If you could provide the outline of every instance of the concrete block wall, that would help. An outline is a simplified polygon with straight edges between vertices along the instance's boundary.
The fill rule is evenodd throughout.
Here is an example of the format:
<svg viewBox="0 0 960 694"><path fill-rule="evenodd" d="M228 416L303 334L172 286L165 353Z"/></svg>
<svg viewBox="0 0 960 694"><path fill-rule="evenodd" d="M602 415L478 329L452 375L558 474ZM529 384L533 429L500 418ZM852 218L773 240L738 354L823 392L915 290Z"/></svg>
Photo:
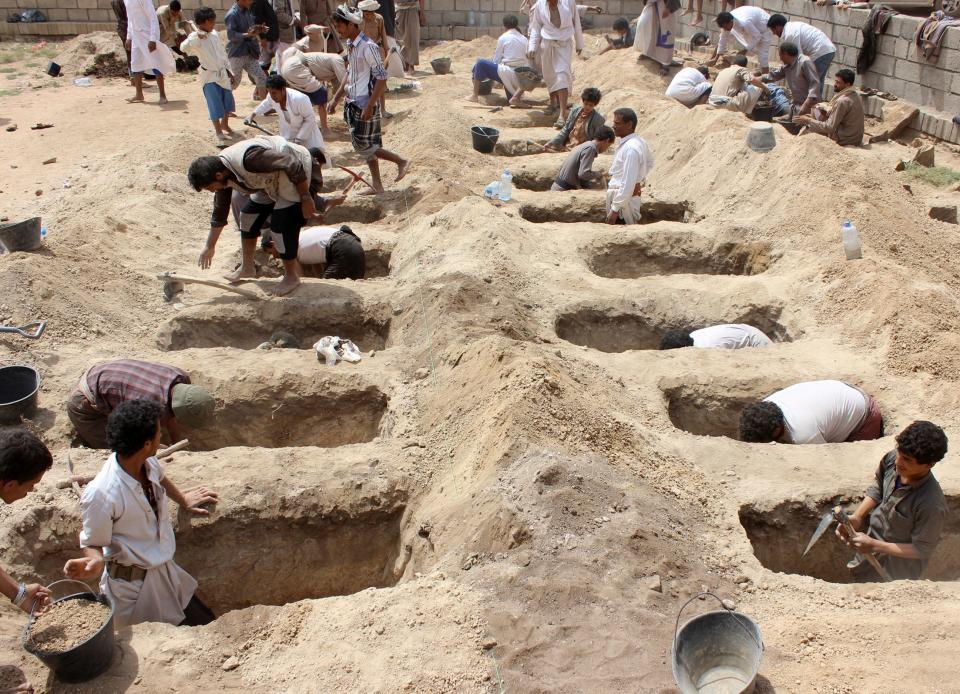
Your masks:
<svg viewBox="0 0 960 694"><path fill-rule="evenodd" d="M952 123L952 116L960 113L960 28L948 28L937 62L929 63L919 58L913 45L913 37L923 18L899 15L891 18L878 43L877 58L868 72L857 77L862 86L888 92L919 106L922 110L910 127L914 132L926 134L960 144L960 128ZM791 20L805 21L824 31L837 47L837 54L828 76L828 87L835 71L844 67L856 70L856 59L863 42L862 29L869 15L869 9L842 10L835 7L820 7L810 0L763 0L757 4L770 14L781 13ZM678 36L688 38L698 31L708 31L713 45L720 34L715 22L716 8L714 3L704 2L705 23L690 25L691 16L679 18ZM771 52L771 64L779 63L776 47L779 41L774 37Z"/></svg>

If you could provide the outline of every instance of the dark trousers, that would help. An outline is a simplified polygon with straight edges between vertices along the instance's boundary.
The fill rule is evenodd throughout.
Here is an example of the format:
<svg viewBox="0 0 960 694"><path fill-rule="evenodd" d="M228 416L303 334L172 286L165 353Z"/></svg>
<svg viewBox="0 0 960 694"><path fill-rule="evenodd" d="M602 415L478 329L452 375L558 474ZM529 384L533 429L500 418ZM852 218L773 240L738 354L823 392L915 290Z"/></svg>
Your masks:
<svg viewBox="0 0 960 694"><path fill-rule="evenodd" d="M359 238L347 227L342 227L339 235L332 239L327 250L327 263L323 275L324 279L351 279L356 280L363 279L365 272L365 255Z"/></svg>
<svg viewBox="0 0 960 694"><path fill-rule="evenodd" d="M201 626L210 623L216 619L216 616L195 594L184 609L185 618L178 626Z"/></svg>

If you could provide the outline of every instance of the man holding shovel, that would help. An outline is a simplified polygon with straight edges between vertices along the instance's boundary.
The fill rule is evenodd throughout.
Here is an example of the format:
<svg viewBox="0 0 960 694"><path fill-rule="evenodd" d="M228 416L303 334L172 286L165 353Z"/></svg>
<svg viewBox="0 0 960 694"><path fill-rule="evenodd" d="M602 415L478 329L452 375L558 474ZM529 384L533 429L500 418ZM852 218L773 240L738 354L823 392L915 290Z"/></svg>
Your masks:
<svg viewBox="0 0 960 694"><path fill-rule="evenodd" d="M896 448L883 457L876 472L874 484L867 490L865 498L849 519L855 533L851 538L840 525L835 534L856 551L878 554L880 563L893 579L916 579L920 577L939 542L947 513L945 497L938 482L931 472L933 466L943 458L947 451L947 437L942 429L930 421L913 422L896 436ZM875 580L876 574L866 561L855 559L847 565L856 577Z"/></svg>

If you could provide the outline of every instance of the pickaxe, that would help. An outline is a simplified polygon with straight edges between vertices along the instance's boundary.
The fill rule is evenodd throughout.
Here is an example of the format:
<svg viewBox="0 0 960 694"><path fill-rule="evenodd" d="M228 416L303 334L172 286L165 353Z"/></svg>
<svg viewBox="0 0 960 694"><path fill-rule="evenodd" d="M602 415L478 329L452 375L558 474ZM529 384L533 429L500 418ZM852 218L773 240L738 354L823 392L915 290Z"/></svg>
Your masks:
<svg viewBox="0 0 960 694"><path fill-rule="evenodd" d="M373 190L375 189L363 176L356 172L346 167L342 166L338 166L336 167L348 173L353 178L354 182L358 181L363 183Z"/></svg>
<svg viewBox="0 0 960 694"><path fill-rule="evenodd" d="M857 531L853 527L848 515L840 506L836 506L824 515L815 531L802 555L806 555L807 553L831 525L835 521L839 523L843 526L848 538L854 537ZM867 552L862 555L878 573L884 581L889 581L893 580L889 574L881 565L875 556L871 553Z"/></svg>
<svg viewBox="0 0 960 694"><path fill-rule="evenodd" d="M275 134L261 126L251 119L245 119L243 122L244 125L254 128L270 136Z"/></svg>

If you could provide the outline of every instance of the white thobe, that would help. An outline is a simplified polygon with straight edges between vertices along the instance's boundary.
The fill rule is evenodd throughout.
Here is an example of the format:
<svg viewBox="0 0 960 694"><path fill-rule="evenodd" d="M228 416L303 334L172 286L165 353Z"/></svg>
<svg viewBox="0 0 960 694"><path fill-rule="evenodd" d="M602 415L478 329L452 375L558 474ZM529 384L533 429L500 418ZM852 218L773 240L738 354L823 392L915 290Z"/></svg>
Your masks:
<svg viewBox="0 0 960 694"><path fill-rule="evenodd" d="M781 44L787 42L795 44L803 54L815 61L820 58L831 53L836 53L836 47L825 33L816 27L804 22L790 21L785 24L780 39Z"/></svg>
<svg viewBox="0 0 960 694"><path fill-rule="evenodd" d="M530 65L526 55L528 44L527 38L516 29L510 29L502 34L498 39L497 46L493 60L497 65L498 75L506 90L514 96L523 90L513 68Z"/></svg>
<svg viewBox="0 0 960 694"><path fill-rule="evenodd" d="M762 68L768 68L771 39L771 34L767 26L770 15L758 7L750 6L741 6L730 11L734 18L733 27L730 31L721 31L717 46L717 55L721 55L726 51L731 34L740 45L749 53L755 53Z"/></svg>
<svg viewBox="0 0 960 694"><path fill-rule="evenodd" d="M666 90L665 95L676 100L687 107L694 107L701 97L712 86L698 69L691 67L680 69L674 77Z"/></svg>
<svg viewBox="0 0 960 694"><path fill-rule="evenodd" d="M123 470L114 453L108 459L94 480L87 485L81 497L82 529L80 535L80 547L102 547L106 561L148 569L144 580L132 581L111 579L105 569L100 582L100 589L111 601L115 610L115 624L116 628L151 621L179 624L185 619L183 609L189 602L197 587L196 581L173 561L176 546L173 528L168 509L168 498L161 482L164 476L164 469L154 456L145 462L147 476L157 503L157 514L151 507L139 481Z"/></svg>
<svg viewBox="0 0 960 694"><path fill-rule="evenodd" d="M202 39L197 32L193 32L180 44L180 50L189 55L194 55L199 59L201 68L199 75L201 84L215 83L227 90L232 90L231 79L229 69L229 62L224 45L216 31L211 31Z"/></svg>
<svg viewBox="0 0 960 694"><path fill-rule="evenodd" d="M643 183L654 166L654 158L650 149L646 142L634 133L621 139L609 172L606 209L608 214L612 211L618 212L627 224L635 224L640 222L640 197L632 195L637 183Z"/></svg>
<svg viewBox="0 0 960 694"><path fill-rule="evenodd" d="M323 146L323 139L317 123L312 104L306 95L294 89L286 88L286 109L282 109L280 105L269 95L254 109L254 115L262 115L273 109L279 116L279 128L281 137L288 141L302 146L308 149Z"/></svg>
<svg viewBox="0 0 960 694"><path fill-rule="evenodd" d="M156 71L163 75L176 73L175 58L170 48L161 42L159 23L153 4L148 0L124 0L127 16L127 38L131 43L131 53L130 68L132 73ZM151 40L156 44L155 51L150 51L148 45Z"/></svg>
<svg viewBox="0 0 960 694"><path fill-rule="evenodd" d="M695 348L735 349L772 346L772 342L764 333L755 327L744 324L722 324L694 330L690 334Z"/></svg>
<svg viewBox="0 0 960 694"><path fill-rule="evenodd" d="M530 37L528 41L528 53L536 53L540 49L543 75L550 93L572 88L572 65L574 48L578 51L583 50L583 37L580 19L574 0L558 0L557 8L560 18L560 26L556 27L551 21L550 10L547 0L538 0L531 11Z"/></svg>
<svg viewBox="0 0 960 694"><path fill-rule="evenodd" d="M861 426L868 414L870 398L860 390L840 381L832 380L823 380L798 383L776 392L763 400L777 405L783 414L786 439L795 444L837 443L846 441L849 436Z"/></svg>

